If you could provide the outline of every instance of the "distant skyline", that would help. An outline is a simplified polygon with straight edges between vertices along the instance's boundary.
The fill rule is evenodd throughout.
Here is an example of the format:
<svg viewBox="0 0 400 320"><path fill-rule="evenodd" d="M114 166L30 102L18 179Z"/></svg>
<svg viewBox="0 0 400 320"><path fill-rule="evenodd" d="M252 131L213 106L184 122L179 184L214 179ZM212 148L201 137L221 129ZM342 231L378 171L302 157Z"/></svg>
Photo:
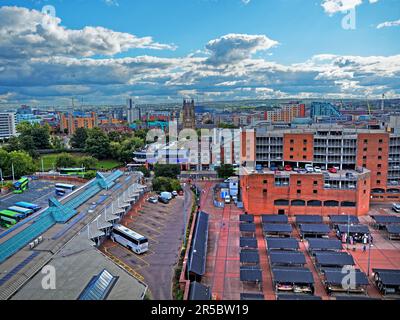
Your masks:
<svg viewBox="0 0 400 320"><path fill-rule="evenodd" d="M394 0L142 0L39 0L11 1L3 0L0 7L0 105L14 104L47 105L70 105L72 96L86 104L123 104L127 97L132 97L138 104L149 103L176 102L189 97L202 101L252 99L300 98L379 98L384 92L387 98L400 98L400 1ZM42 12L44 7L50 14L55 8L55 17Z"/></svg>

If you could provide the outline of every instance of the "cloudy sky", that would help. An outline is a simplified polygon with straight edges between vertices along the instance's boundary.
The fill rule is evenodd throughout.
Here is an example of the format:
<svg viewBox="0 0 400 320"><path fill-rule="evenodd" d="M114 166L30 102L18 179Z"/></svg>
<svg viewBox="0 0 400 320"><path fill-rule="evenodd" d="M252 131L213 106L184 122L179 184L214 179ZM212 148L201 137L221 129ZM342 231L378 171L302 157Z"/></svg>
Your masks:
<svg viewBox="0 0 400 320"><path fill-rule="evenodd" d="M71 97L88 104L123 103L129 95L139 103L180 101L184 97L192 97L202 101L260 98L354 98L379 97L383 92L389 97L400 97L400 0L125 0L36 0L14 1L0 0L0 105L26 103L34 105L47 104L70 104Z"/></svg>

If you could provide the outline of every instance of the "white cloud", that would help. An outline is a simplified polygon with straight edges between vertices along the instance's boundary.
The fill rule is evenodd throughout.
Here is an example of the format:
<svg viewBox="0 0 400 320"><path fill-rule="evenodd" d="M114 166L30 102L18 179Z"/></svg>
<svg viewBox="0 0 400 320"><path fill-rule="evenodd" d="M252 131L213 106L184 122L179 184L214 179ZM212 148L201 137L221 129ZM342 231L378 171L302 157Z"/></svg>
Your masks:
<svg viewBox="0 0 400 320"><path fill-rule="evenodd" d="M322 4L321 4L327 14L334 14L338 12L341 12L353 9L357 6L361 4L362 4L362 0L323 0Z"/></svg>
<svg viewBox="0 0 400 320"><path fill-rule="evenodd" d="M391 27L400 26L400 18L399 20L393 21L389 21L381 23L377 26L377 29L385 28L387 27Z"/></svg>
<svg viewBox="0 0 400 320"><path fill-rule="evenodd" d="M279 44L277 41L269 39L266 35L228 34L216 39L212 40L206 45L206 49L210 52L211 55L208 60L209 63L217 65L235 63L250 58L255 53L259 51L267 50Z"/></svg>

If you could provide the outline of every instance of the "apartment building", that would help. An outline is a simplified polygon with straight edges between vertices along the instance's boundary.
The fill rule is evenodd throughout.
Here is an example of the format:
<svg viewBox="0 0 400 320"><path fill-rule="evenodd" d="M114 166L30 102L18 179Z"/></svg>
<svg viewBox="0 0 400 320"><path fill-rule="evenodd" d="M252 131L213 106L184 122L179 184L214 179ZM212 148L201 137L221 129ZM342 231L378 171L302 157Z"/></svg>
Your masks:
<svg viewBox="0 0 400 320"><path fill-rule="evenodd" d="M246 170L242 182L243 199L245 203L246 186L253 183L257 186L257 180L268 180L258 176L271 175L270 180L281 176L284 171L280 170L269 172L263 172L267 168L279 168L287 165L294 169L289 175L289 181L285 180L283 185L279 186L274 183L272 188L266 188L262 185L258 186L260 190L267 190L264 201L249 201L249 203L266 202L262 207L252 209L256 212L272 212L276 213L277 207L272 204L275 200L275 194L288 194L284 200L290 201L285 211L292 212L291 201L296 200L293 195L298 196L298 185L292 182L298 180L299 173L302 181L300 193L307 195L305 201L317 200L322 201L335 201L338 206L327 209L321 208L321 212L329 211L329 213L350 212L357 214L364 214L369 211L363 202L378 201L398 201L400 197L400 135L381 130L354 129L335 126L320 126L316 125L301 129L266 130L262 129L251 130L242 133L242 160L248 168L253 168L254 172ZM317 173L304 173L303 169L307 164L322 169ZM339 178L326 170L335 167ZM314 188L315 176L318 178L314 189L308 189L311 180ZM315 199L307 198L312 190ZM318 209L312 208L306 212L313 212ZM353 182L345 183L352 176ZM252 140L255 146L251 147ZM298 213L300 208L295 208ZM248 207L249 213L252 207ZM291 191L296 189L295 194Z"/></svg>
<svg viewBox="0 0 400 320"><path fill-rule="evenodd" d="M264 115L264 120L267 120L273 122L284 122L288 123L292 122L295 118L301 117L305 117L305 104L301 104L296 102L292 102L287 104L282 104L280 107L273 110L266 111Z"/></svg>
<svg viewBox="0 0 400 320"><path fill-rule="evenodd" d="M16 135L16 123L15 114L13 113L0 113L0 139L7 139L11 137Z"/></svg>

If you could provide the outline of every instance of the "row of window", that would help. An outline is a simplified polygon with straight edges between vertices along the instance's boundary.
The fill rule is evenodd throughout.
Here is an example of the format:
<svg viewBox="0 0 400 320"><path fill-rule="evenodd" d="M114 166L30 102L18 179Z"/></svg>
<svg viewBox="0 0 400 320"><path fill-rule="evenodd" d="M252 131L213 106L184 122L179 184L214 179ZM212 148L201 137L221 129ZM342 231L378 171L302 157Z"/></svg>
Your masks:
<svg viewBox="0 0 400 320"><path fill-rule="evenodd" d="M340 207L338 206L345 207L356 207L356 202L346 201L338 202L340 201L332 200L323 201L317 200L312 200L306 201L297 199L295 200L290 201L285 199L279 199L274 201L274 205L279 206L300 206L321 207Z"/></svg>

